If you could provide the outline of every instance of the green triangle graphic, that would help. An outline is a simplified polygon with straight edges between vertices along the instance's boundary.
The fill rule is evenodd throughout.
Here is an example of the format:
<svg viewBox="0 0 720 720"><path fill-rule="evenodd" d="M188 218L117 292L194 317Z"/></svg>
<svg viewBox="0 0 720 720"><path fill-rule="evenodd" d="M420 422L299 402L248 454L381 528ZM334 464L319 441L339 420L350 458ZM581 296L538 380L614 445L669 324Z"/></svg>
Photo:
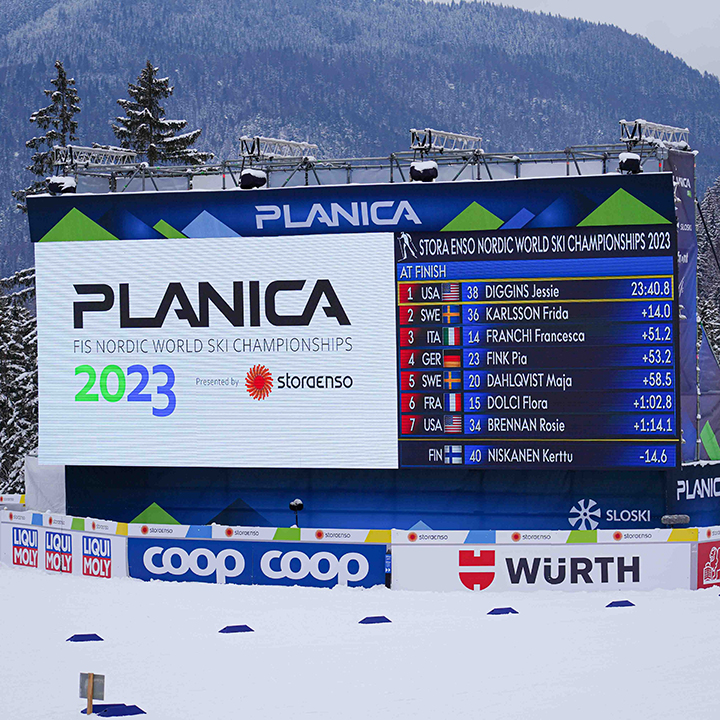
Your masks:
<svg viewBox="0 0 720 720"><path fill-rule="evenodd" d="M176 520L156 503L152 503L134 519L130 523L164 524L175 525L181 524Z"/></svg>
<svg viewBox="0 0 720 720"><path fill-rule="evenodd" d="M41 238L39 242L56 241L85 241L108 240L118 239L97 223L86 216L76 208L72 208L53 228Z"/></svg>
<svg viewBox="0 0 720 720"><path fill-rule="evenodd" d="M491 230L496 230L505 222L499 218L476 202L472 202L468 207L441 229L444 231L453 231L457 232Z"/></svg>
<svg viewBox="0 0 720 720"><path fill-rule="evenodd" d="M298 541L301 539L301 533L300 528L276 528L273 540Z"/></svg>
<svg viewBox="0 0 720 720"><path fill-rule="evenodd" d="M597 530L571 530L566 542L569 544L581 543L579 544L593 543L597 542Z"/></svg>
<svg viewBox="0 0 720 720"><path fill-rule="evenodd" d="M173 227L168 223L161 219L152 227L158 232L166 238L171 239L175 239L188 238L183 233Z"/></svg>
<svg viewBox="0 0 720 720"><path fill-rule="evenodd" d="M720 460L720 446L718 443L716 436L708 422L706 422L700 434L701 440L709 459L715 461Z"/></svg>
<svg viewBox="0 0 720 720"><path fill-rule="evenodd" d="M578 227L599 226L644 225L655 224L671 224L668 220L623 189L619 189L577 225Z"/></svg>

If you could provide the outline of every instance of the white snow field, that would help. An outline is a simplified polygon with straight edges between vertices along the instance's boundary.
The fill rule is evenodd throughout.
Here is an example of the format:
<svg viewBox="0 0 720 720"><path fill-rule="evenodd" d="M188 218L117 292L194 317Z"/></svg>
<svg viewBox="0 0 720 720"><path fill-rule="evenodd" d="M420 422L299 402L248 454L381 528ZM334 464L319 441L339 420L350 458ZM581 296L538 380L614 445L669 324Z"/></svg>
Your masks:
<svg viewBox="0 0 720 720"><path fill-rule="evenodd" d="M505 593L475 592L439 593L337 588L331 589L150 582L127 579L100 580L69 576L57 577L0 565L0 716L5 720L62 720L79 717L85 702L77 697L80 671L106 674L106 701L140 705L151 720L346 718L351 719L402 718L503 720L602 720L718 719L720 715L720 598L716 590L619 593ZM65 642L71 634L95 632L105 641L81 644ZM224 635L217 632L227 624L250 624L255 633ZM392 624L361 625L357 622L367 615L387 615ZM518 615L487 616L497 606L514 606ZM629 598L636 607L606 609L608 601Z"/></svg>

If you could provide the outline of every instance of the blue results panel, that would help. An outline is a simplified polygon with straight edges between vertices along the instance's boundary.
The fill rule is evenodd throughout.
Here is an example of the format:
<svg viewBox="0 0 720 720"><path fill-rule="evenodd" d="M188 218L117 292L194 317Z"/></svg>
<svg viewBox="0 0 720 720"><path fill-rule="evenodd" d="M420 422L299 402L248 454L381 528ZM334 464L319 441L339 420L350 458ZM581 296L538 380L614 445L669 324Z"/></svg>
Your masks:
<svg viewBox="0 0 720 720"><path fill-rule="evenodd" d="M400 467L456 466L498 468L624 468L653 469L675 467L679 464L678 313L676 282L676 235L674 225L596 229L575 228L546 231L498 230L493 233L401 233L396 236Z"/></svg>

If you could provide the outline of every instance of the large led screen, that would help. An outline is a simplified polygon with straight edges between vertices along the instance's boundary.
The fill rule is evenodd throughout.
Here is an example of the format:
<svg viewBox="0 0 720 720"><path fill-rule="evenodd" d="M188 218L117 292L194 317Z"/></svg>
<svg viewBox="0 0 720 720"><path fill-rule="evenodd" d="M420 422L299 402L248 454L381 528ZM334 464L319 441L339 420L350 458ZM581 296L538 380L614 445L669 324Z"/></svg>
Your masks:
<svg viewBox="0 0 720 720"><path fill-rule="evenodd" d="M232 239L43 243L37 245L38 309L41 325L39 352L41 461L50 463L292 467L397 467L393 234L378 233L320 237L243 239L241 245Z"/></svg>
<svg viewBox="0 0 720 720"><path fill-rule="evenodd" d="M40 462L64 464L316 468L611 468L662 469L680 464L681 430L679 367L696 364L694 356L680 355L680 329L688 317L679 304L677 222L671 174L665 173L485 182L322 187L238 192L124 194L30 199L31 228L37 249L40 397ZM695 407L683 407L683 418L695 414Z"/></svg>

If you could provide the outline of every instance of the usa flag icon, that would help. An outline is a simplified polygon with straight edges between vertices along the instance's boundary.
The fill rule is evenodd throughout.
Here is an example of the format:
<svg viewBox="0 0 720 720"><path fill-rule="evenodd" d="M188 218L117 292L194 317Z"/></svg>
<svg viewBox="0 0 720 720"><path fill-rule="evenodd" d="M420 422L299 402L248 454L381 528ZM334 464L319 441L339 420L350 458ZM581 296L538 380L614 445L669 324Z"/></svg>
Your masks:
<svg viewBox="0 0 720 720"><path fill-rule="evenodd" d="M444 415L444 433L462 433L462 416L458 415Z"/></svg>
<svg viewBox="0 0 720 720"><path fill-rule="evenodd" d="M443 284L442 289L442 297L443 301L460 301L460 283L452 282L454 283L447 283Z"/></svg>

